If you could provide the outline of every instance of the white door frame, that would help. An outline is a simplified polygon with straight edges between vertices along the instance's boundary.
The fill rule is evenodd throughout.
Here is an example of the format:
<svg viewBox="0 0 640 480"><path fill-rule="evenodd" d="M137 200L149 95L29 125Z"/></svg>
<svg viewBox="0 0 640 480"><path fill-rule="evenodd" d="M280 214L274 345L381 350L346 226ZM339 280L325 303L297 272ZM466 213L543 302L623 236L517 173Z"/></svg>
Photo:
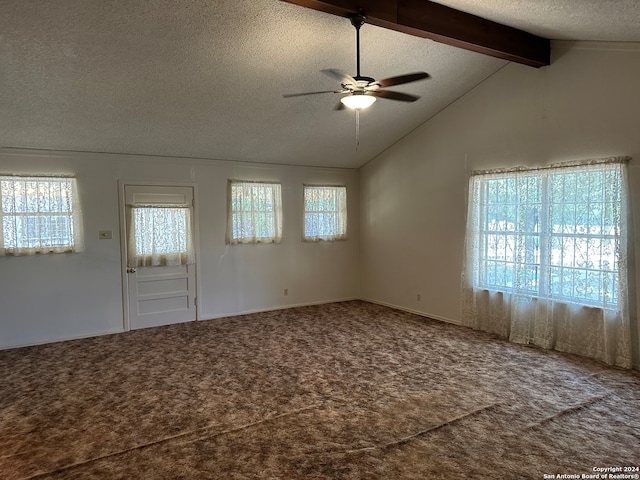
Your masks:
<svg viewBox="0 0 640 480"><path fill-rule="evenodd" d="M196 321L201 320L200 315L200 283L198 279L198 273L200 269L199 230L199 215L198 186L196 183L182 182L145 181L139 180L128 180L118 179L119 219L121 270L122 307L123 315L123 327L124 331L131 331L131 324L129 310L129 291L128 287L129 277L127 271L127 259L126 250L127 246L126 231L126 215L125 186L153 186L186 187L193 189L194 200L192 221L193 225L193 242L196 255L196 273L195 271L196 299L195 305L196 311Z"/></svg>

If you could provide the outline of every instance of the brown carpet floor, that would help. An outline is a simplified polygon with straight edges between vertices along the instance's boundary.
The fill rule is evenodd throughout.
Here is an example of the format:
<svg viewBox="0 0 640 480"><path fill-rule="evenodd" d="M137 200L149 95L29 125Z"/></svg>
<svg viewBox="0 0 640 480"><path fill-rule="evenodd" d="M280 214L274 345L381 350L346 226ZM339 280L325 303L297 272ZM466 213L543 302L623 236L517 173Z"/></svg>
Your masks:
<svg viewBox="0 0 640 480"><path fill-rule="evenodd" d="M640 466L640 373L615 369L582 358L509 344L493 336L368 303L354 301L183 324L0 352L0 479L543 479L545 474L592 475L594 467Z"/></svg>

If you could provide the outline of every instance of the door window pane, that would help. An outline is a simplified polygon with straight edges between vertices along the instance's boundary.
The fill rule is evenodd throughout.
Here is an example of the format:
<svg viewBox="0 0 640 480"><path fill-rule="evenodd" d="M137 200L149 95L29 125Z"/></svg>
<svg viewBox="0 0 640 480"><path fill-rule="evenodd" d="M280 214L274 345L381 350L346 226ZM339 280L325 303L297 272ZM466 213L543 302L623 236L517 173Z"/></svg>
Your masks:
<svg viewBox="0 0 640 480"><path fill-rule="evenodd" d="M181 265L193 263L194 257L191 236L191 230L190 207L170 205L164 206L156 205L130 206L129 253L128 263L130 267L139 266Z"/></svg>

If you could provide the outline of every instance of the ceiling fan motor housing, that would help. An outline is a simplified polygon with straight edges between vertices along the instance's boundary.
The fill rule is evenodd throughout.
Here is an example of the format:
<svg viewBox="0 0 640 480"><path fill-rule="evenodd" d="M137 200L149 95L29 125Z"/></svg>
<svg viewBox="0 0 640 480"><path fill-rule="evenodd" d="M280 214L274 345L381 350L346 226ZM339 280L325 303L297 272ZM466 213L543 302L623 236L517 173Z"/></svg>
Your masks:
<svg viewBox="0 0 640 480"><path fill-rule="evenodd" d="M365 92L366 87L373 86L372 84L376 81L374 78L362 76L356 76L352 78L357 82L355 84L348 82L341 84L344 89L349 91L353 93L358 92Z"/></svg>

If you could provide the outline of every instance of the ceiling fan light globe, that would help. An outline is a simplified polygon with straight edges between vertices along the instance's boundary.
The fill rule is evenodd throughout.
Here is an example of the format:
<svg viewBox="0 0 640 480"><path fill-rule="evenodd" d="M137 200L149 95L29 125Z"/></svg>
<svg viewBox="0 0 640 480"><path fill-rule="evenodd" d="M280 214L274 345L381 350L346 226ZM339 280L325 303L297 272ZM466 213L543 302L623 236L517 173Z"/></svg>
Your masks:
<svg viewBox="0 0 640 480"><path fill-rule="evenodd" d="M340 101L347 107L353 109L363 109L367 108L374 103L377 99L373 96L364 94L353 94L346 96L342 97Z"/></svg>

